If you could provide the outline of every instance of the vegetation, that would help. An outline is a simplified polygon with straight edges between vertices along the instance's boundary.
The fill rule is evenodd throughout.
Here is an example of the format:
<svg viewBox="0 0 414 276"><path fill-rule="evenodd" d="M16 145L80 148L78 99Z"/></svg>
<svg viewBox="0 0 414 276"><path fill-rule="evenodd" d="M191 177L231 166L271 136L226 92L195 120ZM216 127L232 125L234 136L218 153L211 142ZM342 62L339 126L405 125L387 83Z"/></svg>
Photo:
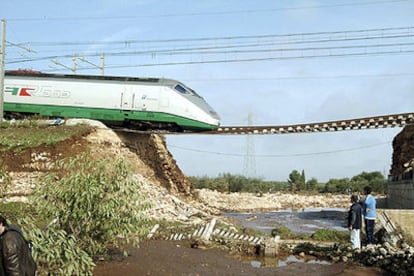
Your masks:
<svg viewBox="0 0 414 276"><path fill-rule="evenodd" d="M319 229L312 234L311 238L315 240L322 241L328 241L343 242L347 242L349 239L349 232L339 231L328 229Z"/></svg>
<svg viewBox="0 0 414 276"><path fill-rule="evenodd" d="M316 231L310 236L305 234L295 235L288 227L282 225L270 231L272 237L278 236L282 239L295 239L308 240L310 239L320 241L329 241L336 242L345 243L349 241L349 233L347 232L328 229L320 229Z"/></svg>
<svg viewBox="0 0 414 276"><path fill-rule="evenodd" d="M285 191L289 190L289 184L286 182L264 181L259 178L248 178L244 176L237 175L233 175L229 173L224 173L215 178L205 176L201 177L189 177L189 179L192 183L195 188L200 189L207 189L216 190L220 192L261 192L263 193L277 191Z"/></svg>
<svg viewBox="0 0 414 276"><path fill-rule="evenodd" d="M52 171L44 180L43 185L36 190L31 198L31 204L19 203L2 204L1 209L3 214L7 216L11 223L16 223L22 226L27 239L33 240L34 248L33 253L39 267L40 275L46 274L55 275L92 275L95 257L105 255L110 248L123 248L127 244L137 245L140 239L149 232L149 220L141 213L149 206L140 193L140 184L133 180L128 169L122 160L103 160L96 162L87 153L73 158L57 162ZM3 168L2 175L7 175L7 171ZM25 217L21 218L22 213Z"/></svg>
<svg viewBox="0 0 414 276"><path fill-rule="evenodd" d="M91 131L91 127L86 125L68 126L59 126L59 128L49 127L45 129L46 126L37 126L36 124L32 124L29 126L30 130L29 132L27 127L23 127L18 124L16 125L10 125L14 128L12 132L8 127L8 129L0 127L0 151L10 151L18 153L28 149L44 145L53 145L72 137L83 135Z"/></svg>
<svg viewBox="0 0 414 276"><path fill-rule="evenodd" d="M287 227L282 225L274 229L272 229L271 234L272 237L279 236L280 236L281 239L291 239L295 236L294 233Z"/></svg>
<svg viewBox="0 0 414 276"><path fill-rule="evenodd" d="M0 198L4 198L5 195L9 188L9 186L11 182L11 177L8 172L7 170L7 166L3 165L3 160L0 159Z"/></svg>
<svg viewBox="0 0 414 276"><path fill-rule="evenodd" d="M92 160L89 155L85 154L71 159L58 162L55 168L62 175L51 174L46 178L44 184L36 190L33 199L34 208L37 212L37 219L41 221L51 221L44 230L33 223L28 225L30 236L35 246L35 256L39 265L49 273L56 274L72 275L74 271L90 274L93 268L92 258L101 254L105 254L109 247L122 247L127 244L138 244L140 238L149 232L148 220L141 214L148 206L140 194L140 184L132 180L128 170L122 160L102 160L98 162Z"/></svg>
<svg viewBox="0 0 414 276"><path fill-rule="evenodd" d="M36 127L40 124L38 124L38 119L37 121L35 117L34 118L26 120L21 120L13 122L9 121L2 121L0 124L0 128L22 128L27 128Z"/></svg>
<svg viewBox="0 0 414 276"><path fill-rule="evenodd" d="M222 174L215 178L205 176L201 177L188 177L196 189L207 189L216 190L222 192L246 192L263 193L279 191L304 192L335 193L341 193L348 194L354 192L362 192L364 186L369 185L374 193L386 194L387 188L387 181L383 175L379 172L364 172L351 178L335 179L331 179L326 183L321 183L315 178L306 181L304 171L300 172L294 169L290 174L286 182L276 181L265 181L259 178L248 178L243 176L226 173Z"/></svg>
<svg viewBox="0 0 414 276"><path fill-rule="evenodd" d="M385 194L387 190L387 181L381 173L377 171L378 172L363 172L360 174L355 176L350 179L346 178L340 179L330 179L325 185L323 192L345 192L349 193L354 192L361 192L364 186L371 186L373 192L383 194Z"/></svg>

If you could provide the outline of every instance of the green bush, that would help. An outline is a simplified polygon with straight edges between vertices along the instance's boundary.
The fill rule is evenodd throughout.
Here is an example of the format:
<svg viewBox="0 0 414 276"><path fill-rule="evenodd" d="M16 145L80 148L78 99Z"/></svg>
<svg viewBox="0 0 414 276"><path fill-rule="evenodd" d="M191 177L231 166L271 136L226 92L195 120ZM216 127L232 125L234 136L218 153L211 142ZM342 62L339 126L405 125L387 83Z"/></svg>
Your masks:
<svg viewBox="0 0 414 276"><path fill-rule="evenodd" d="M328 241L345 242L349 240L349 234L348 232L332 230L330 229L320 229L316 231L311 235L312 239L320 241Z"/></svg>
<svg viewBox="0 0 414 276"><path fill-rule="evenodd" d="M288 227L284 226L280 226L272 230L271 233L271 237L280 236L281 239L288 239L294 237L294 235L293 233Z"/></svg>
<svg viewBox="0 0 414 276"><path fill-rule="evenodd" d="M44 184L34 193L33 202L39 217L54 221L48 226L46 231L31 231L31 237L38 249L36 255L40 266L45 268L49 273L56 274L72 275L73 262L78 262L77 268L83 268L85 273L93 267L90 262L90 258L106 253L109 246L122 248L127 244L137 245L140 238L149 232L148 219L141 214L148 206L140 192L140 184L133 180L126 166L122 160L107 160L93 161L87 153L68 160L59 161L54 168L56 174L51 174L46 178ZM59 250L62 246L66 250ZM83 251L89 258L84 256Z"/></svg>
<svg viewBox="0 0 414 276"><path fill-rule="evenodd" d="M33 256L37 263L39 275L92 275L92 272L95 265L91 256L81 248L78 245L78 241L74 235L69 235L63 230L52 228L47 228L43 230L33 223L34 219L19 220L19 224L24 226L24 232L28 239L32 240L33 248Z"/></svg>

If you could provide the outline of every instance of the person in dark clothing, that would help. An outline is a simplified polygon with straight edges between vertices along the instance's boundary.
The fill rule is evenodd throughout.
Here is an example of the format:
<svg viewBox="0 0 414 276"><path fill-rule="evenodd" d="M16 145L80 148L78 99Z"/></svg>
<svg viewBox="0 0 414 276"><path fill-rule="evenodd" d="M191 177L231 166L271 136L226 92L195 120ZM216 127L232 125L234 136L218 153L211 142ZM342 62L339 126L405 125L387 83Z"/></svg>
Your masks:
<svg viewBox="0 0 414 276"><path fill-rule="evenodd" d="M36 264L32 257L29 246L27 242L23 236L22 231L16 226L8 224L6 219L2 216L0 216L0 256L1 260L0 265L0 276L32 276L37 274L36 270Z"/></svg>
<svg viewBox="0 0 414 276"><path fill-rule="evenodd" d="M358 196L356 195L352 195L351 198L351 202L352 204L349 211L348 218L348 228L350 232L350 240L352 244L352 248L355 249L360 249L361 247L360 232L362 221L362 207L358 202Z"/></svg>

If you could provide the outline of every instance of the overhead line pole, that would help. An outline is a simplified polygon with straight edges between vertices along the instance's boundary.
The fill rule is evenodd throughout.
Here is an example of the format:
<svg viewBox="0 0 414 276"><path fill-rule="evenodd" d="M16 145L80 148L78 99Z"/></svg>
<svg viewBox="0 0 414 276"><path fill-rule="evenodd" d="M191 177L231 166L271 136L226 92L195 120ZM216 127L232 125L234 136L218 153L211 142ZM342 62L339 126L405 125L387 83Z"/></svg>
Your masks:
<svg viewBox="0 0 414 276"><path fill-rule="evenodd" d="M101 75L104 76L105 59L105 55L103 52L101 55L101 65L98 65L89 61L84 58L86 57L79 57L77 58L81 61L89 64L100 69L101 71Z"/></svg>
<svg viewBox="0 0 414 276"><path fill-rule="evenodd" d="M2 33L0 53L0 59L1 57L0 66L0 123L4 122L3 121L3 116L4 110L3 106L4 102L4 89L5 69L5 53L6 33L6 21L7 20L3 19L1 20L2 24Z"/></svg>

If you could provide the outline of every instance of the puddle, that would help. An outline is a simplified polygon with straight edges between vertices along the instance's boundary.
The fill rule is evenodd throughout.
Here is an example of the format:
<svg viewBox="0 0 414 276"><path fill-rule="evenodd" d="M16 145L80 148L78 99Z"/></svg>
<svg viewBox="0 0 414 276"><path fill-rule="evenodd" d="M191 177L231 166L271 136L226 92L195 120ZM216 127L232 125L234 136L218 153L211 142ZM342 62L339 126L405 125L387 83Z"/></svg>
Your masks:
<svg viewBox="0 0 414 276"><path fill-rule="evenodd" d="M240 259L241 261L246 263L250 263L251 266L256 268L269 267L282 267L287 266L293 263L319 264L324 265L331 265L332 263L328 261L316 259L317 258L307 257L306 259L302 258L299 258L293 255L289 255L289 256L282 257L278 256L274 257L265 257L261 258L253 257L241 257Z"/></svg>
<svg viewBox="0 0 414 276"><path fill-rule="evenodd" d="M313 209L303 209L296 211L291 210L291 209L273 212L251 213L226 213L225 216L233 219L239 223L244 227L259 230L270 235L273 229L281 225L288 227L294 234L311 234L320 229L329 229L341 231L347 231L347 229L343 227L345 225L346 221L347 210L340 208L331 208L317 209L311 208Z"/></svg>
<svg viewBox="0 0 414 276"><path fill-rule="evenodd" d="M293 255L291 255L286 258L288 259L282 260L278 260L278 267L286 266L292 263L298 262L300 263L317 264L330 265L331 263L327 261L315 259L308 260L300 259Z"/></svg>

